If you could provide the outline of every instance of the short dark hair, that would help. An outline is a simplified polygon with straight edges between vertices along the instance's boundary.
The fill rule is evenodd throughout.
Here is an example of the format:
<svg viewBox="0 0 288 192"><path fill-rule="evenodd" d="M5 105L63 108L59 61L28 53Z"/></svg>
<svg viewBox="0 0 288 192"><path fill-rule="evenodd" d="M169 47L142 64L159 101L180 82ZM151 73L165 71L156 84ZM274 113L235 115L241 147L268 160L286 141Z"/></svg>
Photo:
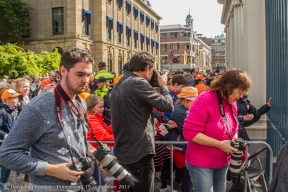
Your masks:
<svg viewBox="0 0 288 192"><path fill-rule="evenodd" d="M211 85L211 89L212 89L219 93L223 97L227 100L230 94L231 96L233 89L237 89L237 88L244 91L248 91L251 87L252 85L252 81L250 76L247 72L235 69L231 69L223 74L218 80Z"/></svg>
<svg viewBox="0 0 288 192"><path fill-rule="evenodd" d="M176 83L179 85L183 85L188 86L188 84L186 78L182 75L174 75L172 79L172 86Z"/></svg>
<svg viewBox="0 0 288 192"><path fill-rule="evenodd" d="M77 47L70 49L64 52L62 55L60 63L60 66L64 66L67 70L68 71L72 68L73 68L76 63L81 62L91 63L94 64L94 60L90 54L86 51L82 49L76 48Z"/></svg>
<svg viewBox="0 0 288 192"><path fill-rule="evenodd" d="M136 52L132 57L129 64L128 69L130 72L139 71L144 71L147 66L150 70L154 65L155 59L152 55L147 52Z"/></svg>
<svg viewBox="0 0 288 192"><path fill-rule="evenodd" d="M193 72L195 72L195 70L199 68L196 67L193 67L190 72L191 75Z"/></svg>

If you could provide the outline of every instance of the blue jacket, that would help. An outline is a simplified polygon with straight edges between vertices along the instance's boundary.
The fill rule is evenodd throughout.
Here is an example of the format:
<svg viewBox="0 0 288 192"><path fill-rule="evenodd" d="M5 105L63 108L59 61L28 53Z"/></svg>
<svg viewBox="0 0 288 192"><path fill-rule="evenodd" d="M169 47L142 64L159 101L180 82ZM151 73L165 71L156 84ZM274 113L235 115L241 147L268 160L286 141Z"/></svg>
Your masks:
<svg viewBox="0 0 288 192"><path fill-rule="evenodd" d="M193 76L191 75L190 74L187 78L187 80L188 86L192 86L195 87L195 80Z"/></svg>
<svg viewBox="0 0 288 192"><path fill-rule="evenodd" d="M16 119L15 111L14 107L13 109L11 109L5 104L0 104L0 139L3 140L4 140L5 135L9 133L14 124L15 119ZM4 109L6 111L7 117L6 121L4 122L2 109Z"/></svg>
<svg viewBox="0 0 288 192"><path fill-rule="evenodd" d="M178 126L179 127L172 129L168 129L169 133L165 135L165 139L168 141L187 141L183 136L183 131L184 119L185 121L187 114L187 110L183 107L185 106L177 104L175 107L173 112L171 113L170 120L173 120ZM181 151L186 152L187 146L187 144L181 144L177 145L172 145L178 147L179 147ZM180 138L179 136L180 134Z"/></svg>
<svg viewBox="0 0 288 192"><path fill-rule="evenodd" d="M169 92L172 97L173 101L174 106L176 102L177 102L178 98L176 94L172 91L169 89ZM168 118L170 118L171 114L171 112L164 112L164 116Z"/></svg>

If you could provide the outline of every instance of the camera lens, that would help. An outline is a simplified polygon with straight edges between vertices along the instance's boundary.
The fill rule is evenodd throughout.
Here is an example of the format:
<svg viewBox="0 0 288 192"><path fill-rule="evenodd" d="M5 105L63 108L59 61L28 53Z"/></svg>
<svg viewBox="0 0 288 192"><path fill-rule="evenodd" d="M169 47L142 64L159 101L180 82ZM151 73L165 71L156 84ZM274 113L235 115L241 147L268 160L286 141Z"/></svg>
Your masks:
<svg viewBox="0 0 288 192"><path fill-rule="evenodd" d="M85 190L87 190L87 189L95 187L97 183L94 178L93 176L89 170L86 170L83 175L81 175L80 179Z"/></svg>

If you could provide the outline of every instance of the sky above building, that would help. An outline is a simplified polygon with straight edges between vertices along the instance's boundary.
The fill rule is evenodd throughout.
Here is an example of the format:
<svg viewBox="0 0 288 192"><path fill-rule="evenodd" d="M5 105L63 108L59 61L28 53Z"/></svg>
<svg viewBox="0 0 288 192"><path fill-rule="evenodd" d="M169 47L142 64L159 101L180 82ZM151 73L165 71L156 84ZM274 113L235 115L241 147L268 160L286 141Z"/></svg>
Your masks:
<svg viewBox="0 0 288 192"><path fill-rule="evenodd" d="M162 17L162 20L160 20L160 25L177 24L185 24L186 17L189 13L189 6L190 8L190 13L194 20L194 30L196 30L198 34L202 34L207 37L213 37L219 35L224 32L224 28L225 26L221 24L221 18L223 5L219 4L216 0L149 0L151 4L154 11Z"/></svg>

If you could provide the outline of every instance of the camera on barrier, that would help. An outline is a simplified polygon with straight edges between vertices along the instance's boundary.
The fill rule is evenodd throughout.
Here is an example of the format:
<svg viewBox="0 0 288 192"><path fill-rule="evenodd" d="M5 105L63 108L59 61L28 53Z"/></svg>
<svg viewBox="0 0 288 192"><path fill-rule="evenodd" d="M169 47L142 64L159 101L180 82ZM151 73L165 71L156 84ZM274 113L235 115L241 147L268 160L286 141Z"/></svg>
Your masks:
<svg viewBox="0 0 288 192"><path fill-rule="evenodd" d="M108 154L110 151L109 147L105 144L101 143L98 143L99 147L98 147L97 151L94 152L93 155L101 164L105 168L118 180L120 184L125 185L130 187L128 188L133 188L135 184L135 180L137 182L139 181L134 177L124 168L109 154Z"/></svg>
<svg viewBox="0 0 288 192"><path fill-rule="evenodd" d="M91 166L91 159L86 157L84 158L80 158L78 162L75 163L70 166L69 165L69 169L76 171L81 172L83 171L84 173L85 174L81 175L80 179L85 190L89 189L89 188L93 187L97 184L93 176L93 172L92 174L89 169Z"/></svg>
<svg viewBox="0 0 288 192"><path fill-rule="evenodd" d="M229 169L227 175L227 180L230 181L232 180L233 184L239 184L241 175L242 163L242 154L245 149L247 144L245 140L238 138L240 139L238 139L231 143L231 146L236 149L239 149L231 155L231 160Z"/></svg>

